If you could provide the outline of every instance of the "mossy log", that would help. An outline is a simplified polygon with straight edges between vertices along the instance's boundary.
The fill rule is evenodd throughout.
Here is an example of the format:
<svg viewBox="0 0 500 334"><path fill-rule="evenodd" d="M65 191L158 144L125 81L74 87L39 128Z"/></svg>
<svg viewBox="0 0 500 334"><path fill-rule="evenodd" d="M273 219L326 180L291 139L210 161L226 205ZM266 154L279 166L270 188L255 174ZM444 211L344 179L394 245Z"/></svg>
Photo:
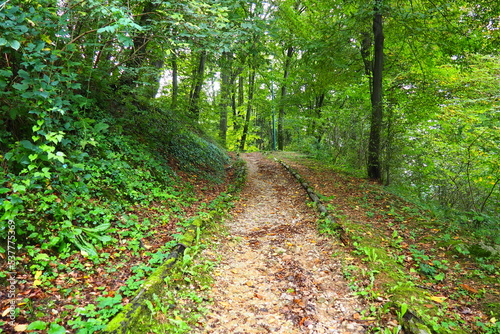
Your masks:
<svg viewBox="0 0 500 334"><path fill-rule="evenodd" d="M196 238L197 232L202 226L203 221L197 217L187 229L164 263L148 278L134 298L124 307L124 309L111 320L103 331L103 333L123 334L130 333L136 333L141 332L141 325L148 322L151 317L150 311L146 304L146 300L152 300L154 295L161 295L162 291L165 286L164 279L169 275L170 269L179 258L183 256L185 249L192 245Z"/></svg>
<svg viewBox="0 0 500 334"><path fill-rule="evenodd" d="M409 311L407 311L404 315L402 320L405 333L412 334L430 334L434 332L419 318L416 315Z"/></svg>

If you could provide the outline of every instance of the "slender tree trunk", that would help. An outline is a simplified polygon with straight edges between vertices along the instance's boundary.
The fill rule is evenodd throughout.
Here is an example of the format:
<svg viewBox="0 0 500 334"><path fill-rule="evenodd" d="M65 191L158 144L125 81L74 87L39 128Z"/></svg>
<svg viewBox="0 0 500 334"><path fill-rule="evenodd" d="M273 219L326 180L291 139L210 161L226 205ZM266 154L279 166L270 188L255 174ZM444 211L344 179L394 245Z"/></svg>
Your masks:
<svg viewBox="0 0 500 334"><path fill-rule="evenodd" d="M287 81L289 74L289 69L294 50L291 46L287 48L287 52L284 66L283 75L283 81L281 89L281 96L280 101L281 99L280 107L278 113L278 135L277 133L278 150L284 150L284 126L285 104L285 100L287 92Z"/></svg>
<svg viewBox="0 0 500 334"><path fill-rule="evenodd" d="M316 131L315 130L314 134L318 145L321 142L324 132L321 126L316 125L316 120L320 120L322 116L322 108L324 104L325 94L325 92L315 96L315 106L314 104L315 115L314 122L315 122L314 126Z"/></svg>
<svg viewBox="0 0 500 334"><path fill-rule="evenodd" d="M245 146L248 133L251 115L253 108L253 101L254 93L255 79L256 71L254 67L252 67L250 73L249 79L247 108L244 125L243 132L240 142L240 151L244 151Z"/></svg>
<svg viewBox="0 0 500 334"><path fill-rule="evenodd" d="M242 106L244 102L244 79L243 75L240 75L238 79L238 106Z"/></svg>
<svg viewBox="0 0 500 334"><path fill-rule="evenodd" d="M374 48L373 81L373 84L371 98L372 109L370 135L368 149L368 176L373 179L380 180L381 176L380 147L383 112L382 90L384 47L383 20L382 13L382 0L377 0L376 2L373 20Z"/></svg>
<svg viewBox="0 0 500 334"><path fill-rule="evenodd" d="M233 109L233 126L234 130L236 133L240 130L241 126L241 116L239 112L238 111L238 107L242 106L244 102L244 76L240 74L238 77L237 94L234 95L237 95L236 99L236 103Z"/></svg>
<svg viewBox="0 0 500 334"><path fill-rule="evenodd" d="M207 55L206 51L202 51L199 56L198 64L196 69L193 74L193 83L192 88L190 93L189 106L189 110L192 116L197 120L199 119L199 115L200 111L199 102L204 81L204 74Z"/></svg>
<svg viewBox="0 0 500 334"><path fill-rule="evenodd" d="M233 71L231 74L230 86L231 102L230 100L232 115L235 117L237 114L237 86L235 83L238 77L238 74Z"/></svg>
<svg viewBox="0 0 500 334"><path fill-rule="evenodd" d="M373 42L369 32L363 32L362 37L361 47L360 49L362 58L364 65L365 74L370 78L370 96L372 93L372 80L373 66L373 62L371 58L371 51Z"/></svg>
<svg viewBox="0 0 500 334"><path fill-rule="evenodd" d="M227 143L228 109L231 103L231 84L230 80L231 76L231 60L232 56L229 52L224 52L221 58L221 86L220 90L219 111L220 115L219 126L219 138L222 144L225 148Z"/></svg>
<svg viewBox="0 0 500 334"><path fill-rule="evenodd" d="M177 109L178 103L178 91L179 93L178 86L178 68L177 55L174 51L172 59L172 96L171 107L173 110Z"/></svg>

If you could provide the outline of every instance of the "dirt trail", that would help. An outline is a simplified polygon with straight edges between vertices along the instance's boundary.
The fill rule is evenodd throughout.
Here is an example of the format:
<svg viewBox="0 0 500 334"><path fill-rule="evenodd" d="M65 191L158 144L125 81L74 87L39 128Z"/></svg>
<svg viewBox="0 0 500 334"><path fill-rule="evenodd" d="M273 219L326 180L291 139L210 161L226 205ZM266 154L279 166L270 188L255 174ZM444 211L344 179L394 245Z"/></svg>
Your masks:
<svg viewBox="0 0 500 334"><path fill-rule="evenodd" d="M221 244L216 252L224 257L215 270L215 282L210 295L214 302L204 320L204 329L199 328L196 333L349 333L366 333L358 314L362 307L357 298L351 295L341 272L341 264L330 255L337 253L336 245L332 241L318 235L315 226L316 217L314 211L305 204L306 196L295 180L277 163L263 157L258 152L242 155L248 165L248 183L241 194L242 200L236 209L234 219L226 223L230 234Z"/></svg>

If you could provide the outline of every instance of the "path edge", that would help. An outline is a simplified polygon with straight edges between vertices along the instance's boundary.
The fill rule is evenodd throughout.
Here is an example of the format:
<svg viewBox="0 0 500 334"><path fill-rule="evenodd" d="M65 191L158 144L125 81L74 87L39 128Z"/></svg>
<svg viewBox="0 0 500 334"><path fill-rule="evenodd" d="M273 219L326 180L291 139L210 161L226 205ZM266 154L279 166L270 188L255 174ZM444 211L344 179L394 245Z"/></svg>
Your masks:
<svg viewBox="0 0 500 334"><path fill-rule="evenodd" d="M335 221L334 217L328 212L328 210L321 201L319 197L299 173L292 168L281 159L274 158L274 160L282 165L288 172L294 176L307 193L309 197L313 202L318 212L323 215L332 222L335 231L339 234L339 238L345 246L350 246L351 244L347 233L342 225ZM402 324L406 334L434 334L435 332L419 317L414 313L409 310L405 312L402 318ZM392 304L397 309L401 309L401 305L393 301Z"/></svg>
<svg viewBox="0 0 500 334"><path fill-rule="evenodd" d="M111 319L101 333L112 334L135 334L141 326L141 320L151 316L146 300L152 300L154 294L160 294L164 287L164 280L168 275L171 269L179 259L183 256L186 249L195 245L198 239L198 236L205 224L214 223L222 220L224 216L228 213L229 209L225 209L227 210L221 214L210 215L210 218L203 219L197 216L193 218L191 224L189 225L177 244L170 253L164 263L153 272L146 280L131 301L116 315ZM246 163L239 156L229 168L234 168L234 179L228 189L227 194L234 194L240 191L246 183L247 171Z"/></svg>
<svg viewBox="0 0 500 334"><path fill-rule="evenodd" d="M317 211L332 223L334 231L338 233L338 237L342 243L346 246L350 246L351 242L349 237L344 227L338 222L335 219L329 212L325 205L321 201L319 197L299 173L297 172L282 160L274 158L275 160L283 166L291 174L296 178L299 183L307 193L310 199L312 200Z"/></svg>

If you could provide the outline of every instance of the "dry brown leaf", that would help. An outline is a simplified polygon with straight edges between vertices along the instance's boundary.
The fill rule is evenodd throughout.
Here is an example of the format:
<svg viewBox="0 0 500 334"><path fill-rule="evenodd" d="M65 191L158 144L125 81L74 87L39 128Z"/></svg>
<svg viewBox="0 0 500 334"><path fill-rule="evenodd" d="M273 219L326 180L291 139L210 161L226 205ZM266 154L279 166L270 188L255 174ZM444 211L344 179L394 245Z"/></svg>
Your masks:
<svg viewBox="0 0 500 334"><path fill-rule="evenodd" d="M28 326L28 324L24 324L20 325L16 325L14 328L15 331L18 332L22 332L26 331L26 330Z"/></svg>
<svg viewBox="0 0 500 334"><path fill-rule="evenodd" d="M305 307L305 303L300 299L294 299L293 301L301 307Z"/></svg>
<svg viewBox="0 0 500 334"><path fill-rule="evenodd" d="M478 290L475 289L466 284L459 284L460 287L469 292L476 294L478 293Z"/></svg>

